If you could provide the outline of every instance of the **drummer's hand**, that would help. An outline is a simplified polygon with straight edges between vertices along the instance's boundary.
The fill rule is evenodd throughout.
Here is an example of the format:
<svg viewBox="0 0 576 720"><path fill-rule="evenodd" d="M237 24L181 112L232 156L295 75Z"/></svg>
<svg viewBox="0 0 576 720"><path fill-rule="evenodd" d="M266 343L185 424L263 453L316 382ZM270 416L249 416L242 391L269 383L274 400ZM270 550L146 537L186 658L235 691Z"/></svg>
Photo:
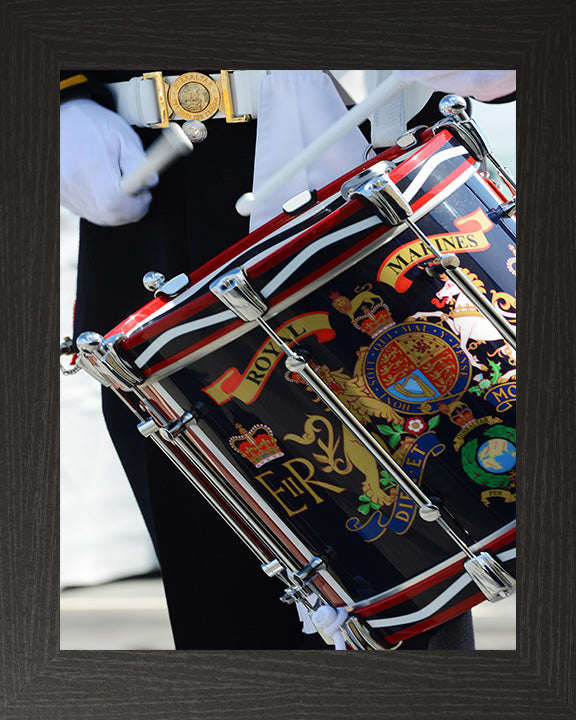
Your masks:
<svg viewBox="0 0 576 720"><path fill-rule="evenodd" d="M121 178L144 161L145 155L140 138L121 116L89 99L75 99L62 104L60 115L60 203L75 214L99 225L116 226L138 221L147 213L151 200L151 193L146 189L136 195L128 195L120 189L119 182ZM154 174L148 181L149 187L158 183L158 176Z"/></svg>
<svg viewBox="0 0 576 720"><path fill-rule="evenodd" d="M516 72L512 70L397 70L393 72L401 79L407 81L415 81L439 91L470 96L480 101L488 101L511 94L516 90Z"/></svg>

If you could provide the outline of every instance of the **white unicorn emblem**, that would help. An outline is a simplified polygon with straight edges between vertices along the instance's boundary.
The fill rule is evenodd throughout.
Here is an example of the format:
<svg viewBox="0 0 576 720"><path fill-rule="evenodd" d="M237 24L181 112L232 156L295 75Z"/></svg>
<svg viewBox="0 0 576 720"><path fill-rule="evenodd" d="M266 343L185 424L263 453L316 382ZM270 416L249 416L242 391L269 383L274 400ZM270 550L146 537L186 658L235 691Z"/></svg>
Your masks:
<svg viewBox="0 0 576 720"><path fill-rule="evenodd" d="M515 352L508 343L504 340L490 321L484 316L455 283L444 274L439 277L444 281L444 285L436 294L437 301L431 301L441 307L447 304L452 306L450 313L446 313L441 310L430 312L418 312L411 316L415 319L437 317L447 324L452 331L459 337L461 348L469 359L473 367L484 370L488 369L466 348L470 341L481 342L503 340L503 345L498 348L498 354L508 357L511 364L515 364ZM492 291L492 302L506 318L515 321L516 312L507 312L507 308L515 306L514 298L508 294ZM473 273L464 269L469 278L485 294L485 289L481 280ZM505 310L497 304L502 299L505 303Z"/></svg>

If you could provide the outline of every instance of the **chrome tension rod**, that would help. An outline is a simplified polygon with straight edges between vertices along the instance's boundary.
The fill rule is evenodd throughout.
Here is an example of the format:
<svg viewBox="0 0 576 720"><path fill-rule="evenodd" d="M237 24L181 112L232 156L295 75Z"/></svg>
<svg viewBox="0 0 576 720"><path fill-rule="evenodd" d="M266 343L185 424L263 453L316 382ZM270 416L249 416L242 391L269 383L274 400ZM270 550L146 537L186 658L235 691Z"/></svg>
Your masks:
<svg viewBox="0 0 576 720"><path fill-rule="evenodd" d="M357 198L366 204L371 205L387 224L394 226L406 224L424 244L448 276L477 308L480 313L489 321L506 342L516 351L516 331L500 312L474 284L459 267L460 261L456 254L442 254L429 239L412 218L413 212L410 204L388 174L394 166L387 162L380 162L343 184L341 193L346 199Z"/></svg>
<svg viewBox="0 0 576 720"><path fill-rule="evenodd" d="M243 269L235 268L211 283L210 290L221 302L245 322L256 322L286 355L286 366L288 370L296 372L338 418L369 451L375 459L394 479L401 488L408 494L418 507L420 517L427 522L436 522L467 557L464 567L488 600L495 601L514 593L516 581L492 556L485 552L475 554L461 538L450 527L441 516L440 510L420 488L388 454L316 373L302 354L296 352L283 341L263 317L268 309L267 303L251 285Z"/></svg>

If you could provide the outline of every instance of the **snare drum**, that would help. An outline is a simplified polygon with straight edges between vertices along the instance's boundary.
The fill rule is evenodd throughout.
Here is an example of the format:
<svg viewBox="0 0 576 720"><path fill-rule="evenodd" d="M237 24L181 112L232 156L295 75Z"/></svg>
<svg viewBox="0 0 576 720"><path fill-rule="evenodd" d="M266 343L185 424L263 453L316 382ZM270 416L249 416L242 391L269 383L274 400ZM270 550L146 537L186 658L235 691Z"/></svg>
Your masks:
<svg viewBox="0 0 576 720"><path fill-rule="evenodd" d="M423 133L420 144L407 151L395 148L362 165L250 235L190 276L157 285L154 299L101 339L89 334L79 338L83 366L123 397L140 420L140 431L156 441L252 549L267 573L284 581L285 601L303 600L312 612L319 602L348 611L346 643L351 647L387 648L449 620L489 597L494 600L513 590L486 592L486 584L514 574L516 477L515 466L515 355L512 347L437 261L429 246L458 259L465 278L513 327L515 315L515 224L496 185L478 173L478 164L448 130ZM428 245L405 222L392 223L358 193L344 192L367 175L378 186L379 175L399 189ZM218 294L239 268L264 317L242 320Z"/></svg>

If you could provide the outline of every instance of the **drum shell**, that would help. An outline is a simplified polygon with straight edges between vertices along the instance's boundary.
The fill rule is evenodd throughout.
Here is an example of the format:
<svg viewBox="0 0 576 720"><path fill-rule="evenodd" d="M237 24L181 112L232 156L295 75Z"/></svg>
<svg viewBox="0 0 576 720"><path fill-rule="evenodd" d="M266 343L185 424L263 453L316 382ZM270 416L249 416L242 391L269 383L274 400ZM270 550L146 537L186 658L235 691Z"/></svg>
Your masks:
<svg viewBox="0 0 576 720"><path fill-rule="evenodd" d="M319 591L334 604L344 605L369 622L385 622L376 634L391 642L422 632L485 599L461 569L464 557L436 525L422 522L408 496L393 489L371 459L299 378L284 369L281 352L259 329L231 318L221 325L202 325L202 318L223 311L196 278L214 276L214 269L227 265L220 260L194 279L201 289L187 301L159 313L158 302L143 310L113 332L127 332L119 348L147 379L137 390L161 422L174 420L200 399L206 409L199 423L184 433L241 497L282 538L294 560L303 564L314 554L324 558L330 567L319 578ZM475 548L490 548L511 570L515 553L515 469L495 473L492 446L511 450L515 436L515 364L502 340L494 340L485 325L463 341L467 306L444 311L453 296L445 278L428 274L429 257L411 231L389 228L361 203L336 199L323 217L249 268L259 289L277 285L267 298L271 306L270 321L289 345L307 348L317 371L412 478L443 507L448 522ZM456 167L438 168L423 184L413 203L419 225L443 252L455 252L476 282L511 316L515 313L515 223L501 212L499 195L475 172L471 159L459 154ZM398 185L412 186L423 165L457 144L443 136L431 141L398 168ZM326 237L362 224L363 229L314 253L290 275L296 257ZM404 375L387 376L386 368L396 360L406 366ZM230 263L244 255L251 242L244 241L230 252ZM425 614L441 595L449 597L437 612ZM340 180L320 195L321 201L333 196ZM478 368L465 352L475 342L474 355ZM394 625L386 617L405 618ZM195 321L190 333L180 330ZM149 352L164 341L160 352Z"/></svg>

